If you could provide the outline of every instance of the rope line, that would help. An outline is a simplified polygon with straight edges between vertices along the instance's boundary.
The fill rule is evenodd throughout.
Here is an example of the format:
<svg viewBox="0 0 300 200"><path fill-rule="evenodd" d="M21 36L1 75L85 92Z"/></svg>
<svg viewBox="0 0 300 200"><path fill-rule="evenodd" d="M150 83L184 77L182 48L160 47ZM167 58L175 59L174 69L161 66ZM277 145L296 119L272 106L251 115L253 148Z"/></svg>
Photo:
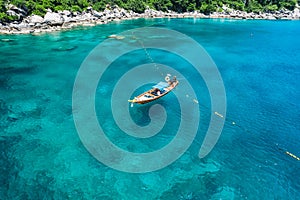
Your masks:
<svg viewBox="0 0 300 200"><path fill-rule="evenodd" d="M157 70L159 70L159 68L152 57L151 56L144 44L140 39L133 35L135 34L132 31L132 36L135 40L136 39L143 49L148 60L152 63L153 63ZM232 119L228 117L227 116L224 123L224 125L228 124L226 125L234 126L245 132L250 133L251 133L248 129L238 124ZM284 153L292 158L296 159L296 160L300 161L300 157L299 157L292 153L288 151L278 147L278 149L282 151ZM192 102L190 103L199 104L199 106L205 109L210 110L209 107L206 106L200 103L196 98L191 98ZM224 118L223 114L216 111L211 113L221 118ZM146 27L152 26L154 25L164 23L162 22L158 23L154 23L147 26L143 26ZM188 98L191 96L188 94L186 94L186 98ZM196 142L200 144L199 141L196 141ZM163 73L159 73L162 75L163 77Z"/></svg>
<svg viewBox="0 0 300 200"><path fill-rule="evenodd" d="M137 40L137 41L143 49L148 60L152 63L153 63L157 70L159 69L159 68L152 57L151 56L144 44L139 38L135 36L133 32L132 33L132 38L136 40ZM163 75L162 72L161 75Z"/></svg>

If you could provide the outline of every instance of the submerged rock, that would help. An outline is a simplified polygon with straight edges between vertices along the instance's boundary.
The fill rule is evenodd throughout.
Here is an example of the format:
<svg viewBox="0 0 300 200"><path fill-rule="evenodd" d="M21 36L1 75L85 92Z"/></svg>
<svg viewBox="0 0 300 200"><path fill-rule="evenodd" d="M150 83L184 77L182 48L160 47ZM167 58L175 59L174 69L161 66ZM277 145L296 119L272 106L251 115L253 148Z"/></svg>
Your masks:
<svg viewBox="0 0 300 200"><path fill-rule="evenodd" d="M32 73L34 71L36 67L34 66L17 67L12 66L8 66L6 67L0 68L0 73L8 75L13 74L21 74Z"/></svg>
<svg viewBox="0 0 300 200"><path fill-rule="evenodd" d="M4 38L5 39L1 39L0 41L5 42L9 42L16 41L14 39Z"/></svg>
<svg viewBox="0 0 300 200"><path fill-rule="evenodd" d="M5 114L6 116L8 112L8 108L5 101L1 99L0 100L0 115L2 118Z"/></svg>
<svg viewBox="0 0 300 200"><path fill-rule="evenodd" d="M16 121L20 118L22 117L22 116L15 113L11 113L9 114L8 115L8 120L12 122Z"/></svg>
<svg viewBox="0 0 300 200"><path fill-rule="evenodd" d="M114 39L121 40L125 38L124 36L119 36L114 34L107 37L109 38L113 38Z"/></svg>
<svg viewBox="0 0 300 200"><path fill-rule="evenodd" d="M20 164L16 158L15 159L14 149L14 145L15 145L23 138L20 136L12 136L8 137L0 136L0 152L1 150L0 157L0 166L1 164L0 171L0 181L1 185L0 189L1 199L9 199L9 189L11 185L11 183L15 182L15 178L17 177L20 170Z"/></svg>
<svg viewBox="0 0 300 200"><path fill-rule="evenodd" d="M205 186L201 182L194 178L184 181L176 182L175 181L170 189L169 187L169 190L164 191L159 197L158 199L180 199L184 200L191 199L208 199L205 193Z"/></svg>
<svg viewBox="0 0 300 200"><path fill-rule="evenodd" d="M77 48L77 46L59 46L61 47L53 48L52 49L52 50L57 51L69 51L73 50Z"/></svg>
<svg viewBox="0 0 300 200"><path fill-rule="evenodd" d="M235 198L235 192L233 191L236 191L232 188L228 187L223 187L216 189L219 191L213 195L212 195L211 199L221 199L234 200Z"/></svg>

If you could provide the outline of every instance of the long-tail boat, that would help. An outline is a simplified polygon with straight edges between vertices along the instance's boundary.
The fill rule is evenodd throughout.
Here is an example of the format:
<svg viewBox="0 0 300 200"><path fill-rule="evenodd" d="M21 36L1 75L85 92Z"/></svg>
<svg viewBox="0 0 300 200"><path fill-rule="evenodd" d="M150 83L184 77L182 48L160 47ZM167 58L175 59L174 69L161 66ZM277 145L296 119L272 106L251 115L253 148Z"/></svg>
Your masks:
<svg viewBox="0 0 300 200"><path fill-rule="evenodd" d="M165 79L168 82L161 82L151 87L153 88L135 97L131 100L128 100L129 102L134 103L143 104L151 102L160 98L167 94L171 91L177 86L179 82L176 78L176 76L175 75L171 81L168 75Z"/></svg>

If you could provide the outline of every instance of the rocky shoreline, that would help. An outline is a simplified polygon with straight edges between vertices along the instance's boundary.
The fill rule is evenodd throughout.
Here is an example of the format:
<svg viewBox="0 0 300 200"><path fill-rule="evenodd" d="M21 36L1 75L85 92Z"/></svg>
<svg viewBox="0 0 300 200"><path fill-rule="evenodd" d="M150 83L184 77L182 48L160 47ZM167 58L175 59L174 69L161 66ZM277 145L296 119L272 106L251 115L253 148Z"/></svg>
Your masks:
<svg viewBox="0 0 300 200"><path fill-rule="evenodd" d="M300 20L300 12L298 6L294 11L284 10L265 13L249 13L231 9L223 5L223 12L217 12L206 15L197 11L184 13L178 13L170 11L166 12L158 11L147 8L144 13L140 14L117 7L108 7L102 12L95 11L90 7L85 11L81 13L75 12L71 12L66 10L57 12L52 12L49 8L44 17L36 15L27 16L27 12L12 5L8 11L12 15L17 16L20 20L11 23L3 24L0 23L0 34L37 34L45 32L60 31L58 30L70 29L77 26L94 26L98 24L104 24L112 21L116 21L128 19L147 18L218 18L241 19L256 19L279 20Z"/></svg>

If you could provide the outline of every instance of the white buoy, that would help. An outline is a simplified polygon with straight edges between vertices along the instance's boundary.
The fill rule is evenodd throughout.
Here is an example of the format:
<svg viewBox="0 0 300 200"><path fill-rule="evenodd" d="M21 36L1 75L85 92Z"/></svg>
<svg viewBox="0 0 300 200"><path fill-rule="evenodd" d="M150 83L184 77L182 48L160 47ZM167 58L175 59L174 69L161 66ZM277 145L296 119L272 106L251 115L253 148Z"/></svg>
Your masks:
<svg viewBox="0 0 300 200"><path fill-rule="evenodd" d="M222 118L223 118L223 115L217 112L214 112L214 114Z"/></svg>

